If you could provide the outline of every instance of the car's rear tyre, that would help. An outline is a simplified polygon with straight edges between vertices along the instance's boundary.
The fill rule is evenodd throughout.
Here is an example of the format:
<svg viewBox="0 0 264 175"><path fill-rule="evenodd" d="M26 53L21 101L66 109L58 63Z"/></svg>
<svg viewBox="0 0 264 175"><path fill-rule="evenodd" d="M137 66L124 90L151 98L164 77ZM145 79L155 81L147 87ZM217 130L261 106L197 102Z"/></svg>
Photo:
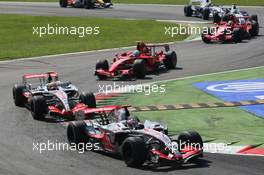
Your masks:
<svg viewBox="0 0 264 175"><path fill-rule="evenodd" d="M188 17L192 16L193 12L192 7L190 4L189 6L185 6L184 9L184 14L187 18Z"/></svg>
<svg viewBox="0 0 264 175"><path fill-rule="evenodd" d="M136 78L144 78L146 75L146 65L145 60L141 59L136 59L138 60L135 60L133 67L133 71Z"/></svg>
<svg viewBox="0 0 264 175"><path fill-rule="evenodd" d="M95 95L91 92L87 92L89 93L81 93L80 96L80 101L86 105L90 108L96 108L96 100Z"/></svg>
<svg viewBox="0 0 264 175"><path fill-rule="evenodd" d="M33 97L30 101L30 107L31 113L33 118L37 120L42 120L46 117L45 116L47 113L48 106L47 106L45 98L42 96L33 96Z"/></svg>
<svg viewBox="0 0 264 175"><path fill-rule="evenodd" d="M86 128L86 123L83 121L72 121L74 122L70 122L67 128L67 134L68 142L71 144L77 144L75 145L82 143L80 144L84 144L88 142L89 140L88 136L85 132ZM79 146L78 146L79 148L81 147Z"/></svg>
<svg viewBox="0 0 264 175"><path fill-rule="evenodd" d="M213 16L213 22L215 23L219 23L221 20L221 18L218 13L214 13Z"/></svg>
<svg viewBox="0 0 264 175"><path fill-rule="evenodd" d="M205 8L204 10L203 8L202 17L204 20L209 20L210 10L209 8Z"/></svg>
<svg viewBox="0 0 264 175"><path fill-rule="evenodd" d="M23 92L26 87L23 85L15 85L12 90L14 104L17 106L21 106L20 107L24 106L27 100L25 96L24 98Z"/></svg>
<svg viewBox="0 0 264 175"><path fill-rule="evenodd" d="M256 15L251 15L251 19L257 22L258 24L258 16Z"/></svg>
<svg viewBox="0 0 264 175"><path fill-rule="evenodd" d="M192 146L196 148L197 149L203 149L203 142L202 138L198 132L191 130L189 131L185 131L179 134L178 139L178 143L180 144L179 147L181 150L183 147L184 146Z"/></svg>
<svg viewBox="0 0 264 175"><path fill-rule="evenodd" d="M163 62L166 68L166 69L170 70L168 69L175 69L177 65L177 55L175 51L174 51L167 53L165 56L165 58Z"/></svg>
<svg viewBox="0 0 264 175"><path fill-rule="evenodd" d="M98 60L96 64L96 70L102 69L103 70L108 71L109 69L109 64L107 60ZM107 79L107 76L105 75L97 75L97 76L99 80L103 80Z"/></svg>
<svg viewBox="0 0 264 175"><path fill-rule="evenodd" d="M256 21L252 21L252 29L250 31L250 35L253 36L257 36L259 33L259 25Z"/></svg>
<svg viewBox="0 0 264 175"><path fill-rule="evenodd" d="M93 1L91 0L84 0L84 8L86 9L90 9L94 8L95 5Z"/></svg>
<svg viewBox="0 0 264 175"><path fill-rule="evenodd" d="M98 60L96 64L96 70L102 69L106 71L109 70L109 64L107 60Z"/></svg>
<svg viewBox="0 0 264 175"><path fill-rule="evenodd" d="M205 29L204 29L201 35L201 37L204 43L208 44L211 43L211 40L206 37L205 35L211 35L211 28L209 27Z"/></svg>
<svg viewBox="0 0 264 175"><path fill-rule="evenodd" d="M238 28L235 28L233 31L232 37L234 42L237 43L242 41L242 29Z"/></svg>
<svg viewBox="0 0 264 175"><path fill-rule="evenodd" d="M59 0L60 7L65 8L68 6L68 0Z"/></svg>
<svg viewBox="0 0 264 175"><path fill-rule="evenodd" d="M229 15L224 15L222 20L226 22L230 21L229 20Z"/></svg>
<svg viewBox="0 0 264 175"><path fill-rule="evenodd" d="M132 167L138 167L142 165L146 160L147 156L147 151L146 146L144 142L143 138L139 137L129 137L124 140L121 150L122 157L125 162L127 166Z"/></svg>

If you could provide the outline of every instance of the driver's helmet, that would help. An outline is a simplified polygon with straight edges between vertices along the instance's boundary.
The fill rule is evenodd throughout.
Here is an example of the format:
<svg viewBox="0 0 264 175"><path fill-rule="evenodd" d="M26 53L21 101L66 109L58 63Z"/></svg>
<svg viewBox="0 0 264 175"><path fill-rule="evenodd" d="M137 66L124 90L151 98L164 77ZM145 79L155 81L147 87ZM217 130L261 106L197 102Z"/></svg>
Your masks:
<svg viewBox="0 0 264 175"><path fill-rule="evenodd" d="M115 120L117 120L114 122L119 122L125 120L127 120L128 116L127 111L123 108L119 109L118 109L114 111Z"/></svg>
<svg viewBox="0 0 264 175"><path fill-rule="evenodd" d="M138 50L136 50L132 52L132 56L137 57L140 55L140 51Z"/></svg>
<svg viewBox="0 0 264 175"><path fill-rule="evenodd" d="M58 86L57 82L52 82L47 84L47 88L49 91L54 90L58 90Z"/></svg>
<svg viewBox="0 0 264 175"><path fill-rule="evenodd" d="M135 118L130 118L131 119L128 119L126 124L128 125L126 126L132 129L136 129L138 127L139 123Z"/></svg>
<svg viewBox="0 0 264 175"><path fill-rule="evenodd" d="M233 21L231 20L229 20L227 24L228 26L232 26L233 25Z"/></svg>
<svg viewBox="0 0 264 175"><path fill-rule="evenodd" d="M137 50L141 52L142 53L148 53L149 51L149 50L144 42L139 42L137 46Z"/></svg>

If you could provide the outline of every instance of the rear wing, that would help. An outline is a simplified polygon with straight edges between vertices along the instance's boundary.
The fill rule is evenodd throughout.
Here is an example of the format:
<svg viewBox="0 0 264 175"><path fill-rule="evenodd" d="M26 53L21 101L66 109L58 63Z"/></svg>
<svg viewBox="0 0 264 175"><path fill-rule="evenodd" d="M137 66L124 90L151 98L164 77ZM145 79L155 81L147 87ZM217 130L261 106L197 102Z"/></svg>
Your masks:
<svg viewBox="0 0 264 175"><path fill-rule="evenodd" d="M211 2L211 0L190 0L189 3L189 5L192 5L194 3L206 4L210 4Z"/></svg>
<svg viewBox="0 0 264 175"><path fill-rule="evenodd" d="M56 72L47 72L47 73L31 74L24 74L22 78L23 83L27 83L26 82L27 79L42 78L44 79L45 77L45 79L49 77L49 76L57 81L58 79L58 73Z"/></svg>
<svg viewBox="0 0 264 175"><path fill-rule="evenodd" d="M142 42L138 42L137 46L137 50L140 46L140 45L144 44L145 47L152 48L160 47L164 47L164 48L166 52L170 51L170 46L167 44L146 44Z"/></svg>
<svg viewBox="0 0 264 175"><path fill-rule="evenodd" d="M120 106L106 106L99 108L101 107L97 108L89 108L89 107L83 110L85 114L99 113L106 112L110 112L115 109L127 108L131 106L129 105L124 105Z"/></svg>

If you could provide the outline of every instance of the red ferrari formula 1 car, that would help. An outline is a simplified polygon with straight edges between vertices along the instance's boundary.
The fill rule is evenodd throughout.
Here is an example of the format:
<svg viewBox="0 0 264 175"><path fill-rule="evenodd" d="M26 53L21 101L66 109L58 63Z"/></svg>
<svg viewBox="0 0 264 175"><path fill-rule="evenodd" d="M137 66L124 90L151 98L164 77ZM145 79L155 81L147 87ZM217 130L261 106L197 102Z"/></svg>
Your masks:
<svg viewBox="0 0 264 175"><path fill-rule="evenodd" d="M78 113L84 110L89 107L96 107L96 103L95 96L91 93L83 93L79 94L78 89L74 85L69 82L60 82L58 79L58 74L55 72L47 72L49 73L33 74L27 74L23 75L22 84L18 84L14 85L12 93L13 93L13 98L15 105L28 108L31 112L33 118L39 120L44 119L47 114L50 116L63 117L64 119L73 120L78 119Z"/></svg>
<svg viewBox="0 0 264 175"><path fill-rule="evenodd" d="M175 140L168 136L168 128L157 122L147 121L144 124L140 123L139 119L130 115L127 107L117 106L109 106L111 107L106 107L91 109L87 109L86 113L90 110L91 115L90 120L70 122L67 128L67 136L70 144L80 145L91 144L96 145L94 147L94 151L101 151L116 155L120 155L128 166L137 167L144 164L149 165L168 165L177 166L187 162L192 159L196 159L203 156L203 142L201 137L196 131L186 131L179 134Z"/></svg>
<svg viewBox="0 0 264 175"><path fill-rule="evenodd" d="M107 60L101 60L97 62L96 67L95 75L101 80L109 78L113 78L128 77L134 76L137 78L144 78L147 73L155 71L161 68L172 69L176 68L177 62L177 56L175 51L168 52L170 51L169 45L146 44L142 42L138 42L136 51L131 51L119 54L117 54L112 63L110 67ZM160 50L158 51L158 48L164 48L166 51Z"/></svg>
<svg viewBox="0 0 264 175"><path fill-rule="evenodd" d="M64 8L68 6L70 6L78 8L84 8L88 9L97 8L108 8L112 6L111 0L59 0L60 7Z"/></svg>
<svg viewBox="0 0 264 175"><path fill-rule="evenodd" d="M240 42L244 39L246 39L252 37L257 36L259 32L259 25L257 19L247 16L243 16L239 14L232 14L230 15L226 15L216 26L209 28L204 31L203 32L201 36L203 41L206 43L217 42L217 41L224 42Z"/></svg>

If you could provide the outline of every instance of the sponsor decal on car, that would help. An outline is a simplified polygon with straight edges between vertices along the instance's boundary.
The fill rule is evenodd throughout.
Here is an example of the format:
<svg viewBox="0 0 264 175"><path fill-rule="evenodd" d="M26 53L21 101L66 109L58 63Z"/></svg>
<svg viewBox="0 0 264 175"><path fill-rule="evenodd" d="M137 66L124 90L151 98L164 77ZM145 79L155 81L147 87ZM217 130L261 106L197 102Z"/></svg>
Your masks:
<svg viewBox="0 0 264 175"><path fill-rule="evenodd" d="M231 102L229 101L235 102L248 101L252 100L254 101L259 100L263 100L264 98L264 79L251 79L249 80L238 80L228 81L208 82L204 82L194 83L193 85L203 91L209 94L213 95L226 102ZM251 105L249 106L241 106L240 108L248 112L253 113L253 114L261 117L264 118L264 105Z"/></svg>

